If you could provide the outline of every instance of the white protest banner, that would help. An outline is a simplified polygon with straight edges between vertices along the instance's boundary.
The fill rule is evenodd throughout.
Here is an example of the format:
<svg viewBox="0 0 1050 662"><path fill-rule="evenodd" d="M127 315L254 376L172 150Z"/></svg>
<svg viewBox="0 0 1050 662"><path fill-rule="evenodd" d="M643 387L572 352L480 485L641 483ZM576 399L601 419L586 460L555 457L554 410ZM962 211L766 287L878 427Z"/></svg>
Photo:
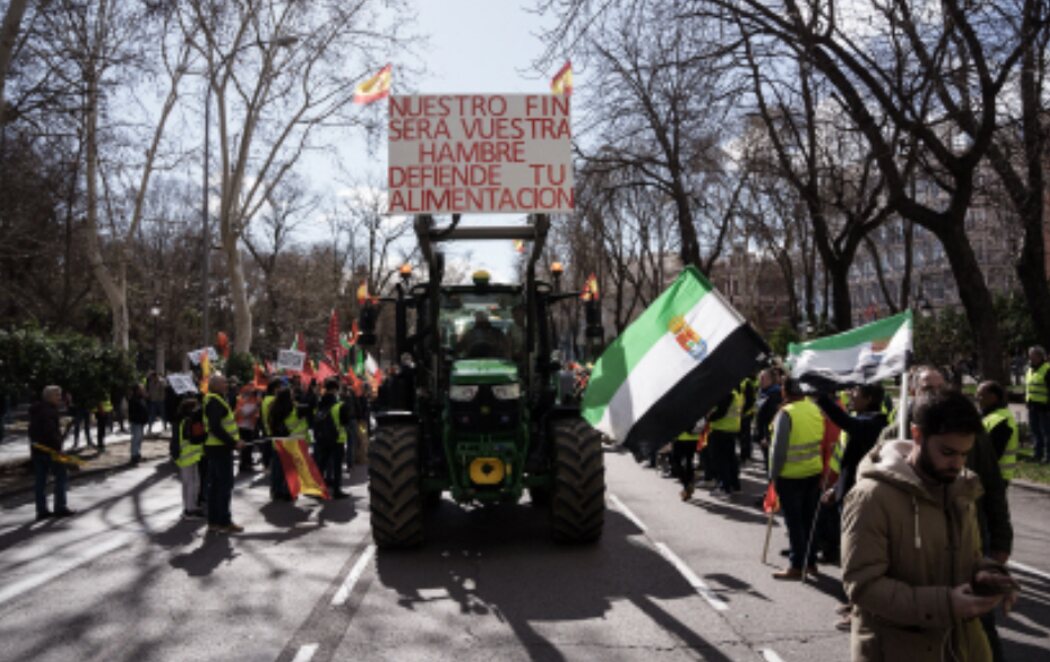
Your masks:
<svg viewBox="0 0 1050 662"><path fill-rule="evenodd" d="M210 346L206 348L201 348L188 352L187 356L192 365L199 365L202 351L207 350L209 358L209 361L213 363L218 360L219 356L215 348Z"/></svg>
<svg viewBox="0 0 1050 662"><path fill-rule="evenodd" d="M168 383L177 395L182 395L186 393L196 393L198 389L194 381L193 376L189 373L172 373L167 376Z"/></svg>
<svg viewBox="0 0 1050 662"><path fill-rule="evenodd" d="M295 350L279 350L276 367L278 371L288 370L297 372L302 371L306 356L306 353Z"/></svg>
<svg viewBox="0 0 1050 662"><path fill-rule="evenodd" d="M574 204L569 95L423 95L390 97L388 128L388 214L403 214L572 212Z"/></svg>

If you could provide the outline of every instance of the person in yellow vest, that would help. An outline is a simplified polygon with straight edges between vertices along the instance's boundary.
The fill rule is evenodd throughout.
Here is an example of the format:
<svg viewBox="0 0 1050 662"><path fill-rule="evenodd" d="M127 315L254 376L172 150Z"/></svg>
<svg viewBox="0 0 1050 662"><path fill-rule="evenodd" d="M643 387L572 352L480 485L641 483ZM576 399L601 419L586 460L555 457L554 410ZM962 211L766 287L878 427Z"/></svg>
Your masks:
<svg viewBox="0 0 1050 662"><path fill-rule="evenodd" d="M283 384L276 389L273 402L268 411L268 424L270 433L276 438L291 437L308 439L310 408L308 404L296 402L289 387ZM278 456L275 452L271 464L271 490L270 495L272 500L290 501L291 497L284 478L283 469Z"/></svg>
<svg viewBox="0 0 1050 662"><path fill-rule="evenodd" d="M1006 391L1002 385L994 381L985 381L979 385L976 394L983 419L983 424L999 460L999 466L1003 479L1009 482L1014 478L1016 468L1019 443L1019 429L1014 416L1009 408Z"/></svg>
<svg viewBox="0 0 1050 662"><path fill-rule="evenodd" d="M258 427L264 437L268 438L273 436L270 428L270 411L276 398L275 394L281 383L280 379L273 379L268 382L266 390L261 400ZM264 469L269 469L271 460L273 455L272 445L268 443L264 443L260 445L260 451L261 463Z"/></svg>
<svg viewBox="0 0 1050 662"><path fill-rule="evenodd" d="M333 377L326 380L324 384L324 393L319 402L314 418L315 457L320 471L333 497L340 500L349 497L341 490L344 455L347 447L348 435L346 427L350 415L340 397L339 380Z"/></svg>
<svg viewBox="0 0 1050 662"><path fill-rule="evenodd" d="M200 478L198 469L203 453L203 443L206 437L199 411L200 406L195 396L186 397L180 404L178 411L178 422L173 432L177 441L178 454L175 459L175 463L178 468L182 485L183 517L187 519L199 519L205 516L199 506Z"/></svg>
<svg viewBox="0 0 1050 662"><path fill-rule="evenodd" d="M757 380L753 375L741 381L740 390L743 395L743 408L741 416L741 427L738 435L739 449L739 459L741 467L752 460L752 424L757 408Z"/></svg>
<svg viewBox="0 0 1050 662"><path fill-rule="evenodd" d="M1029 366L1025 374L1026 401L1028 413L1029 426L1034 442L1033 456L1036 462L1050 462L1050 363L1046 362L1046 350L1040 346L1033 346L1028 350Z"/></svg>
<svg viewBox="0 0 1050 662"><path fill-rule="evenodd" d="M261 413L260 407L261 403L261 397L253 381L241 387L237 396L235 408L235 417L241 440L246 443L240 454L239 473L249 473L253 471L252 443L257 437L257 428Z"/></svg>
<svg viewBox="0 0 1050 662"><path fill-rule="evenodd" d="M672 444L671 457L671 474L679 479L682 484L683 488L680 494L682 501L689 501L694 491L695 476L694 469L694 457L696 453L699 433L702 427L694 427L679 434Z"/></svg>
<svg viewBox="0 0 1050 662"><path fill-rule="evenodd" d="M227 392L227 380L220 373L211 377L208 384L208 393L204 399L204 423L207 435L204 445L204 452L208 461L208 532L239 533L244 529L232 521L231 504L233 485L233 451L242 449L245 443L239 439L239 432L233 410L225 396Z"/></svg>
<svg viewBox="0 0 1050 662"><path fill-rule="evenodd" d="M822 470L821 443L824 433L824 419L819 407L803 395L800 383L796 379L786 378L782 384L784 405L774 419L774 428L769 463L769 476L775 483L788 534L790 551L790 567L774 573L773 578L783 580L800 580L805 572L817 573L815 547L810 545L809 534L818 507Z"/></svg>
<svg viewBox="0 0 1050 662"><path fill-rule="evenodd" d="M721 489L727 495L741 490L739 475L740 470L737 458L737 439L740 434L745 397L741 389L737 387L722 400L708 416L710 428L707 447L709 449L707 458L711 464L712 476L715 481L715 490Z"/></svg>

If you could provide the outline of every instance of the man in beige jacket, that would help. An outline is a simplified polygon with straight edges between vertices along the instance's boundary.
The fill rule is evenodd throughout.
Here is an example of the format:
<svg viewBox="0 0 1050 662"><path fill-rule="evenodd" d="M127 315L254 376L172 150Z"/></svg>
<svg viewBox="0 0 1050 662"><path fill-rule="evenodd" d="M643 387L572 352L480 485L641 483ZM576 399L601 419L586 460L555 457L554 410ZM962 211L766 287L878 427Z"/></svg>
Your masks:
<svg viewBox="0 0 1050 662"><path fill-rule="evenodd" d="M851 639L852 658L855 662L884 660L982 662L993 659L978 617L1002 603L1007 611L1016 599L1015 586L1002 566L982 557L975 502L982 492L978 478L965 468L966 458L982 428L981 418L968 398L954 391L924 395L915 405L912 435L915 441L895 440L876 447L860 464L857 483L844 504L842 542L843 582L854 609Z"/></svg>

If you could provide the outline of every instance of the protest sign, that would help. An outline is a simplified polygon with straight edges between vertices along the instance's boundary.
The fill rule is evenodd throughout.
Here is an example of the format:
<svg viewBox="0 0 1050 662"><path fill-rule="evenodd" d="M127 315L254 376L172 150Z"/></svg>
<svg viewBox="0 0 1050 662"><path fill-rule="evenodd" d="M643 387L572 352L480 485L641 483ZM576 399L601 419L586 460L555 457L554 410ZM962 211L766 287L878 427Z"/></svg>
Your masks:
<svg viewBox="0 0 1050 662"><path fill-rule="evenodd" d="M182 395L188 393L196 393L198 389L194 381L193 376L189 373L172 373L167 376L167 381L177 395Z"/></svg>
<svg viewBox="0 0 1050 662"><path fill-rule="evenodd" d="M389 214L402 214L571 212L574 205L569 96L520 95L436 95L394 96L390 98L388 161Z"/></svg>
<svg viewBox="0 0 1050 662"><path fill-rule="evenodd" d="M294 350L279 350L276 367L278 371L282 371L287 370L295 372L302 371L305 360L306 353Z"/></svg>

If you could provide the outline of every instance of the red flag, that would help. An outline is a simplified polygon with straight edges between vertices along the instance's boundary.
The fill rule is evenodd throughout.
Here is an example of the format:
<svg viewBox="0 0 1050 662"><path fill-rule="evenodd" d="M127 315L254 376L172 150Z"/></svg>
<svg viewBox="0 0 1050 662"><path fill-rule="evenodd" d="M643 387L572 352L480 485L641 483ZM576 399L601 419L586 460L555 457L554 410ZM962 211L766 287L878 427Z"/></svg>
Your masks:
<svg viewBox="0 0 1050 662"><path fill-rule="evenodd" d="M361 380L354 372L352 368L347 370L343 379L349 383L355 395L359 397L363 394L363 384Z"/></svg>
<svg viewBox="0 0 1050 662"><path fill-rule="evenodd" d="M780 509L779 499L775 489L774 483L770 482L766 494L763 500L763 510L767 513L777 513Z"/></svg>
<svg viewBox="0 0 1050 662"><path fill-rule="evenodd" d="M599 288L596 276L592 272L585 282L583 290L580 295L580 299L587 301L593 300L596 301L599 299Z"/></svg>
<svg viewBox="0 0 1050 662"><path fill-rule="evenodd" d="M266 377L262 369L258 363L254 363L254 387L258 390L264 390L267 388L268 384Z"/></svg>
<svg viewBox="0 0 1050 662"><path fill-rule="evenodd" d="M229 342L227 334L220 330L217 334L216 344L219 351L224 359L228 359L230 352Z"/></svg>
<svg viewBox="0 0 1050 662"><path fill-rule="evenodd" d="M336 311L333 307L331 314L324 345L324 352L327 357L330 357L333 362L337 363L340 355L339 326L338 316Z"/></svg>
<svg viewBox="0 0 1050 662"><path fill-rule="evenodd" d="M297 333L297 347L298 351L305 353L306 351L306 343L304 334L301 331Z"/></svg>
<svg viewBox="0 0 1050 662"><path fill-rule="evenodd" d="M316 375L318 382L323 383L329 378L338 376L338 371L326 360L322 359L319 363Z"/></svg>
<svg viewBox="0 0 1050 662"><path fill-rule="evenodd" d="M552 94L557 95L571 95L573 87L573 79L571 61L567 61L553 77L550 84Z"/></svg>
<svg viewBox="0 0 1050 662"><path fill-rule="evenodd" d="M314 369L313 362L308 356L304 361L303 369L300 374L304 386L308 385L311 379L316 379L316 373Z"/></svg>

